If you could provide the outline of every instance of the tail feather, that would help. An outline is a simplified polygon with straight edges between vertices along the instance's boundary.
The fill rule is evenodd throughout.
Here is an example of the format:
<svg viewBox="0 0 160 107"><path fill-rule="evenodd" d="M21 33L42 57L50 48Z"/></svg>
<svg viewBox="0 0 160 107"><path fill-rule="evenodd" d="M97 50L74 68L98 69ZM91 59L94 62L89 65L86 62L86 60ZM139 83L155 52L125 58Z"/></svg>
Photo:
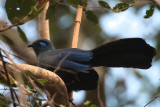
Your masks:
<svg viewBox="0 0 160 107"><path fill-rule="evenodd" d="M116 67L129 67L145 69L149 68L151 65L152 60L156 53L155 49L145 42L146 41L140 38L128 38L126 39L122 39L115 41L107 43L92 50L93 54L93 58L91 62L92 62L93 66L99 66Z"/></svg>

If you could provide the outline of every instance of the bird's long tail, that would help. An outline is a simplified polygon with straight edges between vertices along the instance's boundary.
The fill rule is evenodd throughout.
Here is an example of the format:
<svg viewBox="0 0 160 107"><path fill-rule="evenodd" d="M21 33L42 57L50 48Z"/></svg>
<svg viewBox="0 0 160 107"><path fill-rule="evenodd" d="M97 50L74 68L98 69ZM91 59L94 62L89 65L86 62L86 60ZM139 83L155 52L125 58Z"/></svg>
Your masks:
<svg viewBox="0 0 160 107"><path fill-rule="evenodd" d="M122 39L115 41L107 43L92 50L91 50L93 53L93 58L91 62L92 62L93 66L99 66L116 67L129 67L145 69L149 68L151 65L152 59L155 55L156 53L155 49L145 42L146 41L140 38L128 38L126 39Z"/></svg>

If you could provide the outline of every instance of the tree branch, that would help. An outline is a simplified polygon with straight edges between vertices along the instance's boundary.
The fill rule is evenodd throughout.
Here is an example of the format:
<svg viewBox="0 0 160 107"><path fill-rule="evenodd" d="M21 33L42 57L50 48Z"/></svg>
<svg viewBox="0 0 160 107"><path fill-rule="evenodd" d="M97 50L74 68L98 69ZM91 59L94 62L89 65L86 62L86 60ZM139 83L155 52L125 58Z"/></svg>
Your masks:
<svg viewBox="0 0 160 107"><path fill-rule="evenodd" d="M40 38L42 38L50 40L49 27L49 20L46 20L46 13L49 6L49 2L48 1L43 11L38 17L38 27Z"/></svg>
<svg viewBox="0 0 160 107"><path fill-rule="evenodd" d="M9 86L11 97L14 103L15 101L15 100L13 92L13 87L12 89L11 85L8 73L6 66L6 62L4 60L0 49L0 55L2 62L3 66L7 79L8 84ZM17 104L13 103L13 106L16 107L16 105Z"/></svg>
<svg viewBox="0 0 160 107"><path fill-rule="evenodd" d="M73 37L72 44L72 48L77 48L78 42L79 33L81 21L82 14L83 10L83 6L78 5L76 18L75 23Z"/></svg>
<svg viewBox="0 0 160 107"><path fill-rule="evenodd" d="M47 83L43 84L45 85L40 85L36 83L38 87L39 87L47 91L47 93L48 91L51 99L53 95L56 94L56 96L55 96L53 101L55 101L51 103L53 104L57 103L55 104L63 105L68 107L69 105L69 100L66 87L62 79L54 73L50 71L34 66L25 64L13 63L6 63L6 66L7 70L14 74L16 72L22 71L20 72L25 73L30 70L36 79L47 79ZM4 69L2 62L0 62L0 70L3 71ZM1 76L0 79L3 79Z"/></svg>

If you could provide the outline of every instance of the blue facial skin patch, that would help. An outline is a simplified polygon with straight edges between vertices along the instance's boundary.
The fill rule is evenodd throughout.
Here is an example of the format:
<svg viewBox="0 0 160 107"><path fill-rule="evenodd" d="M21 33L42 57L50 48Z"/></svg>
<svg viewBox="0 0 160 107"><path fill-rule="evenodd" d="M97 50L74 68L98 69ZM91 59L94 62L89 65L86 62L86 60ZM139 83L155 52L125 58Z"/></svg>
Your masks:
<svg viewBox="0 0 160 107"><path fill-rule="evenodd" d="M46 47L48 45L44 42L39 42L40 46L42 47Z"/></svg>

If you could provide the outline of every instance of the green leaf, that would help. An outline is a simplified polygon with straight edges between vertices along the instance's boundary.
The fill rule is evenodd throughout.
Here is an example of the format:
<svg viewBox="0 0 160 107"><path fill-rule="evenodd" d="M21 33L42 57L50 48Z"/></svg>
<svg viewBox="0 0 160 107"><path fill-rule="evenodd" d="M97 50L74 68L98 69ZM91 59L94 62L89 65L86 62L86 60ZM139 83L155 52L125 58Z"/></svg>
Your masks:
<svg viewBox="0 0 160 107"><path fill-rule="evenodd" d="M88 20L96 24L98 23L98 19L96 15L95 16L94 12L88 10L88 11L85 12L85 14Z"/></svg>
<svg viewBox="0 0 160 107"><path fill-rule="evenodd" d="M9 19L11 23L16 25L18 24L22 24L36 17L40 13L43 6L44 4L45 6L45 2L40 8L40 6L36 4L40 3L36 0L6 0L5 8L7 13L8 19ZM34 7L34 11L33 9Z"/></svg>
<svg viewBox="0 0 160 107"><path fill-rule="evenodd" d="M45 5L44 5L39 9L38 9L33 6L31 8L31 13L33 13L28 16L28 20L31 20L38 16L43 10L45 7Z"/></svg>
<svg viewBox="0 0 160 107"><path fill-rule="evenodd" d="M32 72L28 70L26 73L30 76L34 76Z"/></svg>
<svg viewBox="0 0 160 107"><path fill-rule="evenodd" d="M91 107L98 107L94 104L93 104L91 105L89 106Z"/></svg>
<svg viewBox="0 0 160 107"><path fill-rule="evenodd" d="M84 101L84 105L87 106L92 102L88 100L85 102Z"/></svg>
<svg viewBox="0 0 160 107"><path fill-rule="evenodd" d="M45 79L36 79L41 83L46 83L49 82Z"/></svg>
<svg viewBox="0 0 160 107"><path fill-rule="evenodd" d="M39 104L39 106L42 106L42 101L40 99Z"/></svg>
<svg viewBox="0 0 160 107"><path fill-rule="evenodd" d="M19 27L17 27L18 32L20 37L23 41L27 43L28 41L26 35L23 30Z"/></svg>
<svg viewBox="0 0 160 107"><path fill-rule="evenodd" d="M104 1L98 1L99 5L104 8L111 9L111 8L108 3L107 3Z"/></svg>
<svg viewBox="0 0 160 107"><path fill-rule="evenodd" d="M68 3L74 7L77 8L78 5L80 5L84 7L87 7L87 1L89 0L67 0Z"/></svg>
<svg viewBox="0 0 160 107"><path fill-rule="evenodd" d="M33 107L40 107L38 103L36 102L35 101Z"/></svg>
<svg viewBox="0 0 160 107"><path fill-rule="evenodd" d="M151 17L153 15L155 6L154 5L150 5L150 9L146 11L146 15L143 17L146 18L146 19Z"/></svg>
<svg viewBox="0 0 160 107"><path fill-rule="evenodd" d="M7 78L4 74L3 78L5 79L0 80L0 84L1 83L8 86L9 85L8 82ZM17 87L15 83L15 82L12 77L9 77L10 83L12 87Z"/></svg>
<svg viewBox="0 0 160 107"><path fill-rule="evenodd" d="M78 1L76 0L67 0L67 2L71 5L77 6L78 5Z"/></svg>
<svg viewBox="0 0 160 107"><path fill-rule="evenodd" d="M9 77L10 81L11 86L12 85L15 85L15 82L12 77Z"/></svg>
<svg viewBox="0 0 160 107"><path fill-rule="evenodd" d="M29 83L28 86L31 90L34 89L33 85Z"/></svg>
<svg viewBox="0 0 160 107"><path fill-rule="evenodd" d="M56 5L52 3L49 7L46 14L46 19L49 19L54 12L56 8Z"/></svg>
<svg viewBox="0 0 160 107"><path fill-rule="evenodd" d="M129 4L125 3L118 3L118 5L117 3L115 7L113 7L112 11L116 13L124 11L128 9L129 8Z"/></svg>
<svg viewBox="0 0 160 107"><path fill-rule="evenodd" d="M5 40L7 44L12 45L14 45L13 41L5 35L3 34L2 36L4 40Z"/></svg>
<svg viewBox="0 0 160 107"><path fill-rule="evenodd" d="M135 3L135 0L131 0L131 3Z"/></svg>
<svg viewBox="0 0 160 107"><path fill-rule="evenodd" d="M28 83L28 86L30 90L32 93L36 93L38 91L34 90L34 86L30 83Z"/></svg>

